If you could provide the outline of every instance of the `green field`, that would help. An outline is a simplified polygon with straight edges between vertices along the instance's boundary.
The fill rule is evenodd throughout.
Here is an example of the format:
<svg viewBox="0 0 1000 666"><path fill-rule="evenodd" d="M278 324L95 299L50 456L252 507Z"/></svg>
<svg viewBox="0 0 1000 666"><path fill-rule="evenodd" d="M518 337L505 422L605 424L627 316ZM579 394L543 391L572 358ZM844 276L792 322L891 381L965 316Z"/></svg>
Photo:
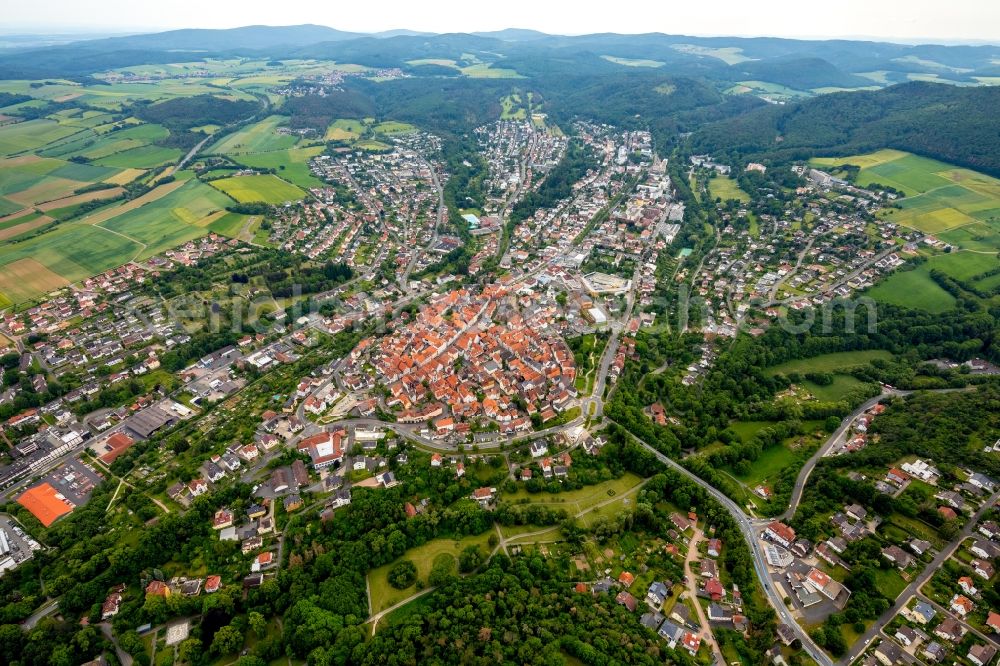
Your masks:
<svg viewBox="0 0 1000 666"><path fill-rule="evenodd" d="M737 181L727 176L721 175L717 175L710 179L708 185L711 196L721 198L724 202L733 199L745 203L750 201L750 196L744 191L740 187Z"/></svg>
<svg viewBox="0 0 1000 666"><path fill-rule="evenodd" d="M260 175L240 176L211 181L211 185L227 194L240 203L261 202L272 204L278 204L302 199L305 193L299 188L273 175Z"/></svg>
<svg viewBox="0 0 1000 666"><path fill-rule="evenodd" d="M277 127L283 122L287 120L286 116L274 115L243 128L223 138L211 146L206 152L230 155L238 155L276 150L283 150L293 147L299 139L294 135L283 135L277 133Z"/></svg>
<svg viewBox="0 0 1000 666"><path fill-rule="evenodd" d="M313 157L322 154L325 149L321 146L297 148L254 154L239 155L236 160L245 166L267 169L275 169L281 178L293 184L303 188L323 187L325 183L311 174L307 162Z"/></svg>
<svg viewBox="0 0 1000 666"><path fill-rule="evenodd" d="M416 127L408 123L390 120L379 123L373 126L372 129L375 134L387 136L391 136L403 134L408 134L417 131Z"/></svg>
<svg viewBox="0 0 1000 666"><path fill-rule="evenodd" d="M435 539L415 548L409 549L401 559L410 559L416 566L419 580L426 582L436 558L443 555L453 557L457 563L458 554L469 545L479 545L485 554L488 550L489 536L495 533L491 530L480 535L465 537L461 539ZM387 575L397 561L372 570L367 574L370 588L370 603L372 612L377 613L417 593L416 585L400 591L388 584Z"/></svg>
<svg viewBox="0 0 1000 666"><path fill-rule="evenodd" d="M0 292L14 302L20 302L37 297L59 286L88 277L131 260L143 248L137 243L99 227L78 224L58 228L20 243L0 245Z"/></svg>
<svg viewBox="0 0 1000 666"><path fill-rule="evenodd" d="M809 381L805 381L801 384L820 401L827 402L836 402L844 399L852 392L862 387L865 384L851 375L839 374L833 375L833 383L827 386L822 386Z"/></svg>
<svg viewBox="0 0 1000 666"><path fill-rule="evenodd" d="M900 209L885 209L881 218L930 234L941 235L946 241L968 249L995 251L1000 250L1000 180L968 169L963 169L935 160L899 151L887 149L864 155L832 158L817 158L810 161L816 166L833 169L848 163L862 168L857 176L858 185L865 186L879 184L892 187L907 194L899 203Z"/></svg>
<svg viewBox="0 0 1000 666"><path fill-rule="evenodd" d="M247 216L236 213L226 213L226 214L212 221L207 227L210 231L232 238L236 238L249 216Z"/></svg>
<svg viewBox="0 0 1000 666"><path fill-rule="evenodd" d="M358 139L365 132L365 127L361 120L353 119L335 119L327 129L325 139L329 141L352 141Z"/></svg>
<svg viewBox="0 0 1000 666"><path fill-rule="evenodd" d="M582 512L622 494L642 483L643 479L631 473L626 473L621 477L612 480L570 491L558 493L529 493L524 489L520 487L516 493L502 493L501 498L504 502L517 503L525 501L534 504L543 504L563 508L572 515Z"/></svg>
<svg viewBox="0 0 1000 666"><path fill-rule="evenodd" d="M0 127L0 155L11 155L35 151L55 141L63 139L80 131L80 129L48 119L36 119Z"/></svg>
<svg viewBox="0 0 1000 666"><path fill-rule="evenodd" d="M152 145L148 145L127 150L96 160L96 164L119 168L136 168L143 169L152 168L164 164L176 162L182 155L182 150L175 148L170 148Z"/></svg>
<svg viewBox="0 0 1000 666"><path fill-rule="evenodd" d="M939 270L957 279L966 280L998 266L998 260L996 255L971 252L954 252L934 256L912 270L904 271L897 271L868 291L867 295L879 301L901 306L919 309L934 313L944 312L954 307L957 300L930 278L930 270Z"/></svg>
<svg viewBox="0 0 1000 666"><path fill-rule="evenodd" d="M506 96L501 99L501 119L506 120L524 120L527 116L527 108L523 105L521 96L516 92Z"/></svg>
<svg viewBox="0 0 1000 666"><path fill-rule="evenodd" d="M100 223L99 225L135 240L147 246L141 251L140 258L152 256L170 248L206 234L208 230L200 223L212 214L223 209L231 203L227 197L199 181L191 179L182 186L159 199Z"/></svg>
<svg viewBox="0 0 1000 666"><path fill-rule="evenodd" d="M803 374L811 372L842 372L852 367L864 365L875 359L891 360L892 355L886 350L865 350L863 351L836 352L805 359L795 359L769 368L765 371L771 375L780 373L784 374L797 373Z"/></svg>
<svg viewBox="0 0 1000 666"><path fill-rule="evenodd" d="M745 474L732 474L738 479L752 488L759 484L774 480L786 467L793 463L791 451L784 445L776 445L763 450L756 460L752 462L749 471Z"/></svg>

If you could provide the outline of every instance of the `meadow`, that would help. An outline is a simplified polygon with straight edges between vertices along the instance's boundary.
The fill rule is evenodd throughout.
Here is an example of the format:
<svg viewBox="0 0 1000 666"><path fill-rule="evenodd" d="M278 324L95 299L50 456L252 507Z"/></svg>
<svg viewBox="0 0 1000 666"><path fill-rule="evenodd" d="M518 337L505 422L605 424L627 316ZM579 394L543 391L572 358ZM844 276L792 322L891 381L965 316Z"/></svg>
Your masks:
<svg viewBox="0 0 1000 666"><path fill-rule="evenodd" d="M241 203L256 202L263 202L271 204L278 204L302 199L305 193L299 188L273 175L261 175L239 176L211 181L211 185Z"/></svg>
<svg viewBox="0 0 1000 666"><path fill-rule="evenodd" d="M403 559L412 560L416 566L418 578L426 584L435 560L440 557L453 559L456 567L459 553L470 545L479 545L485 554L487 552L489 536L495 533L491 530L479 535L455 539L443 538L435 539L407 551L402 558L394 562L372 570L368 574L371 611L377 613L417 593L416 584L402 590L397 590L388 583L388 573L396 563Z"/></svg>
<svg viewBox="0 0 1000 666"><path fill-rule="evenodd" d="M282 179L303 188L323 187L324 183L313 175L309 169L308 163L311 158L323 153L324 149L321 145L312 147L298 148L254 154L239 155L236 159L239 163L249 167L277 170Z"/></svg>
<svg viewBox="0 0 1000 666"><path fill-rule="evenodd" d="M335 119L328 128L326 132L325 139L329 141L352 141L358 139L365 132L365 127L361 120L354 119Z"/></svg>
<svg viewBox="0 0 1000 666"><path fill-rule="evenodd" d="M870 154L831 158L814 158L811 163L821 168L835 169L846 164L858 166L857 183L862 186L884 185L905 193L906 197L899 200L899 209L889 208L882 211L882 218L941 238L961 248L990 251L1000 250L1000 180L968 169L959 168L939 161L895 150L884 149Z"/></svg>
<svg viewBox="0 0 1000 666"><path fill-rule="evenodd" d="M750 201L750 196L744 191L740 187L736 180L727 176L721 175L717 175L709 180L708 185L711 196L721 198L724 202L733 199L745 203Z"/></svg>
<svg viewBox="0 0 1000 666"><path fill-rule="evenodd" d="M230 155L239 155L277 150L284 150L292 147L298 142L298 136L277 133L277 127L282 123L287 120L287 116L273 115L259 122L252 124L222 138L207 149L207 153Z"/></svg>
<svg viewBox="0 0 1000 666"><path fill-rule="evenodd" d="M940 313L952 309L956 303L956 299L935 282L930 275L931 270L939 270L950 276L960 280L967 280L998 266L1000 262L996 255L969 251L959 251L930 257L927 261L911 270L897 271L865 293L877 301L924 310L933 313ZM981 288L990 288L991 283L984 281L975 286Z"/></svg>
<svg viewBox="0 0 1000 666"><path fill-rule="evenodd" d="M863 350L861 351L835 352L809 358L791 360L769 368L765 371L771 375L780 373L784 374L818 372L842 373L850 368L868 364L872 360L878 359L885 360L892 359L890 352L883 350Z"/></svg>

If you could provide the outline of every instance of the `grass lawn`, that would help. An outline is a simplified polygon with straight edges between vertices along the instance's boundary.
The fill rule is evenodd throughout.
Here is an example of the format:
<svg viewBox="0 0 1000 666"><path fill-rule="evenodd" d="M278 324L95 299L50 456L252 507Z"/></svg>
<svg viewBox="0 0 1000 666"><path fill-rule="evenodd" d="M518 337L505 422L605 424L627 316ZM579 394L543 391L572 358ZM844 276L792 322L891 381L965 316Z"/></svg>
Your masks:
<svg viewBox="0 0 1000 666"><path fill-rule="evenodd" d="M725 201L732 199L745 203L750 201L750 196L738 186L737 181L727 176L717 175L710 179L708 183L710 193L714 197L718 197Z"/></svg>
<svg viewBox="0 0 1000 666"><path fill-rule="evenodd" d="M896 569L883 569L879 568L874 570L875 574L875 578L878 590L888 598L895 599L905 588L907 584Z"/></svg>
<svg viewBox="0 0 1000 666"><path fill-rule="evenodd" d="M783 445L765 448L755 462L752 463L748 472L743 475L732 473L735 477L752 488L761 483L766 483L775 478L787 467L793 462L793 453Z"/></svg>
<svg viewBox="0 0 1000 666"><path fill-rule="evenodd" d="M768 368L767 373L771 375L780 373L787 374L793 373L826 372L837 372L852 367L866 364L875 359L889 360L892 355L886 350L865 350L863 351L836 352L805 359L796 359Z"/></svg>
<svg viewBox="0 0 1000 666"><path fill-rule="evenodd" d="M848 394L865 384L851 375L835 374L833 378L833 383L828 386L821 386L812 382L806 381L801 384L812 393L818 400L826 402L834 402L842 400L846 398Z"/></svg>
<svg viewBox="0 0 1000 666"><path fill-rule="evenodd" d="M445 538L435 539L407 551L401 559L368 572L368 580L371 592L371 607L373 614L383 610L413 595L418 591L415 584L404 590L397 590L388 583L388 573L395 564L402 559L409 559L415 563L418 573L418 579L426 582L436 558L442 555L452 556L457 560L457 555L469 545L479 545L485 553L487 549L489 536L495 532L487 531L480 535L467 537L458 540Z"/></svg>
<svg viewBox="0 0 1000 666"><path fill-rule="evenodd" d="M626 473L622 477L591 486L586 486L577 490L558 493L543 492L532 494L520 487L515 494L501 493L501 499L506 502L517 503L526 500L530 503L551 505L564 508L572 515L579 513L601 503L624 493L643 482L643 478L631 473Z"/></svg>
<svg viewBox="0 0 1000 666"><path fill-rule="evenodd" d="M304 192L299 188L271 174L261 175L240 176L211 181L211 185L242 203L261 202L272 204L278 204L290 201L296 201L303 198Z"/></svg>
<svg viewBox="0 0 1000 666"><path fill-rule="evenodd" d="M729 428L738 434L742 442L748 442L763 428L773 425L773 423L768 421L737 421L729 424Z"/></svg>

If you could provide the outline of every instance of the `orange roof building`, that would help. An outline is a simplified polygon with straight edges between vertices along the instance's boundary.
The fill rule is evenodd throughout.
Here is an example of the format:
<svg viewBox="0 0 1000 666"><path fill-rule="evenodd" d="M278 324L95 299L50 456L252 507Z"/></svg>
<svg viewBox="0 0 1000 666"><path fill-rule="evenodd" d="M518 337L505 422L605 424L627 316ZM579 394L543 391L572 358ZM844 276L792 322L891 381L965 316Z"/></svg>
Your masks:
<svg viewBox="0 0 1000 666"><path fill-rule="evenodd" d="M48 527L59 518L69 513L74 509L75 505L58 492L53 486L46 482L30 488L18 497L17 501L31 512L44 526Z"/></svg>
<svg viewBox="0 0 1000 666"><path fill-rule="evenodd" d="M107 439L105 443L106 452L100 456L101 460L109 465L112 463L134 443L133 439L123 433L116 432Z"/></svg>

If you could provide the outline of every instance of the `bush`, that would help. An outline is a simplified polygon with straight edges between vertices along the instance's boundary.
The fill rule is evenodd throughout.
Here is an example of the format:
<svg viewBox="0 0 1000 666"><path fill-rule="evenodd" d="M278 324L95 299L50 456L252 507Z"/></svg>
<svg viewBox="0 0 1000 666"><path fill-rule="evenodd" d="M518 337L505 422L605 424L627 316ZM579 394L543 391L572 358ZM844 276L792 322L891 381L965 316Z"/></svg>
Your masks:
<svg viewBox="0 0 1000 666"><path fill-rule="evenodd" d="M416 582L417 576L417 570L415 564L409 560L403 560L390 569L387 577L389 582L394 588L402 590L408 588Z"/></svg>

